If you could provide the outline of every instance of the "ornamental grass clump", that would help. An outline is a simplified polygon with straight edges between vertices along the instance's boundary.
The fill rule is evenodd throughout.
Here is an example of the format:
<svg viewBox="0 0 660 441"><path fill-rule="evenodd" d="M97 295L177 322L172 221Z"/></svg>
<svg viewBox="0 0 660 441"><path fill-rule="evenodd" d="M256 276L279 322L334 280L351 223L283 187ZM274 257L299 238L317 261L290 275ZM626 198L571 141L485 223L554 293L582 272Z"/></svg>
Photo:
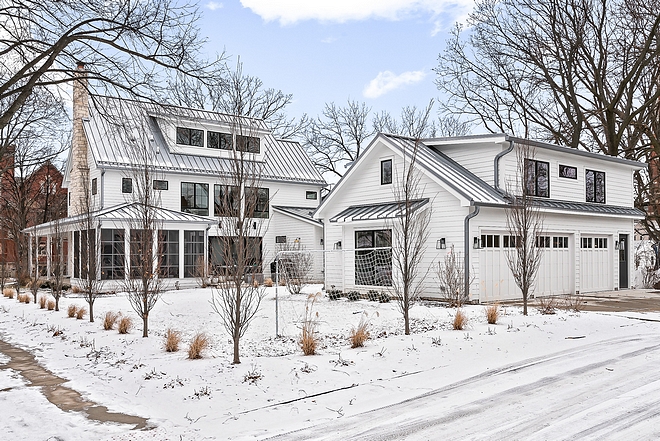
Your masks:
<svg viewBox="0 0 660 441"><path fill-rule="evenodd" d="M78 308L78 306L74 304L72 304L67 307L67 314L69 318L72 318L76 316Z"/></svg>
<svg viewBox="0 0 660 441"><path fill-rule="evenodd" d="M40 309L44 309L46 308L47 300L48 300L46 296L40 296L39 301L39 303Z"/></svg>
<svg viewBox="0 0 660 441"><path fill-rule="evenodd" d="M319 344L319 339L317 331L318 319L318 312L314 312L313 309L315 303L321 295L321 293L317 293L315 294L311 294L307 297L305 309L305 313L302 325L301 336L299 343L304 355L315 355Z"/></svg>
<svg viewBox="0 0 660 441"><path fill-rule="evenodd" d="M16 294L14 289L7 287L9 288L4 288L3 292L3 296L10 299L13 299L15 295Z"/></svg>
<svg viewBox="0 0 660 441"><path fill-rule="evenodd" d="M106 330L111 330L115 328L116 323L119 318L120 314L115 312L109 311L105 314L103 322L103 329Z"/></svg>
<svg viewBox="0 0 660 441"><path fill-rule="evenodd" d="M363 347L365 342L370 338L370 333L368 329L369 325L369 321L366 314L363 314L357 327L355 327L352 329L350 334L351 348Z"/></svg>
<svg viewBox="0 0 660 441"><path fill-rule="evenodd" d="M75 315L76 315L76 319L80 320L84 319L87 314L87 309L84 307L80 307L82 308L78 308Z"/></svg>
<svg viewBox="0 0 660 441"><path fill-rule="evenodd" d="M499 308L499 304L495 303L495 304L490 305L485 308L485 312L488 324L496 324L499 318L500 311Z"/></svg>
<svg viewBox="0 0 660 441"><path fill-rule="evenodd" d="M47 308L49 311L53 311L55 308L56 304L55 300L51 300L53 299L49 300L48 300L47 304Z"/></svg>
<svg viewBox="0 0 660 441"><path fill-rule="evenodd" d="M458 309L454 317L453 324L453 329L456 330L463 330L466 326L468 321L468 317L467 316L462 310Z"/></svg>
<svg viewBox="0 0 660 441"><path fill-rule="evenodd" d="M210 343L208 336L204 333L197 333L193 338L189 346L188 353L188 359L201 359L203 351L207 349Z"/></svg>
<svg viewBox="0 0 660 441"><path fill-rule="evenodd" d="M170 328L166 330L164 345L166 352L177 352L179 349L179 345L181 341L181 332L177 331Z"/></svg>
<svg viewBox="0 0 660 441"><path fill-rule="evenodd" d="M118 327L118 332L121 334L128 334L132 328L133 326L133 320L129 317L124 316L120 319Z"/></svg>

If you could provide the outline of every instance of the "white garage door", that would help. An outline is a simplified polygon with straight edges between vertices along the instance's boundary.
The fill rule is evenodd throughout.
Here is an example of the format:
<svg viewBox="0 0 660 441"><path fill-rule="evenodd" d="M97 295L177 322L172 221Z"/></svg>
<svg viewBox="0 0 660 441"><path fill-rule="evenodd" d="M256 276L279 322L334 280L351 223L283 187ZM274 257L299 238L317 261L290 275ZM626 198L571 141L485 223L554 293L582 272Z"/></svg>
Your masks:
<svg viewBox="0 0 660 441"><path fill-rule="evenodd" d="M598 236L582 236L580 244L580 293L608 290L613 289L612 264L612 241L608 237Z"/></svg>
<svg viewBox="0 0 660 441"><path fill-rule="evenodd" d="M482 249L480 251L480 301L489 301L521 298L521 293L516 284L507 263L506 253L513 252L514 239L506 234L485 234L481 236ZM543 255L537 275L533 293L535 296L566 294L573 292L574 280L573 258L574 254L572 237L568 235L548 235L537 238L537 246L544 249Z"/></svg>

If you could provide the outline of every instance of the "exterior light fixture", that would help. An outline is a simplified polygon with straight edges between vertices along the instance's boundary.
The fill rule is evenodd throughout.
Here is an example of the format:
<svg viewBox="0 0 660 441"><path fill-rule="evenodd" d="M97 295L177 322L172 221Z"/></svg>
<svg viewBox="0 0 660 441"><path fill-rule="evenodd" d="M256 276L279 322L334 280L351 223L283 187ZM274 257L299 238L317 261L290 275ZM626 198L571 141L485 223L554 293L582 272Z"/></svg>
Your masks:
<svg viewBox="0 0 660 441"><path fill-rule="evenodd" d="M473 239L473 248L475 249L479 249L482 247L480 238L475 236Z"/></svg>
<svg viewBox="0 0 660 441"><path fill-rule="evenodd" d="M436 249L446 249L446 239L444 238L442 238L436 241Z"/></svg>

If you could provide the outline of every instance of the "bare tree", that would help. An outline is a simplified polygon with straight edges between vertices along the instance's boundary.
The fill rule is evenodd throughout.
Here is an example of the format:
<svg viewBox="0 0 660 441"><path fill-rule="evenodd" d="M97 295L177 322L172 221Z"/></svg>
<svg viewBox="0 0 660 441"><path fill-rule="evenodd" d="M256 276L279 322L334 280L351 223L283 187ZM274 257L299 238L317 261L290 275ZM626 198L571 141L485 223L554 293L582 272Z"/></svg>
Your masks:
<svg viewBox="0 0 660 441"><path fill-rule="evenodd" d="M279 271L283 277L289 292L296 294L300 294L305 287L310 283L314 260L313 255L304 248L299 241L291 241L287 239L286 243L278 245L278 261Z"/></svg>
<svg viewBox="0 0 660 441"><path fill-rule="evenodd" d="M537 204L536 205L530 190L534 185L535 176L530 172L533 165L533 151L528 145L518 144L516 150L518 166L517 181L514 189L509 189L511 205L505 208L509 247L505 254L507 262L516 283L522 292L523 300L523 314L527 316L527 307L529 295L533 292L534 284L543 255L543 248L537 241L543 240L543 225L544 217Z"/></svg>
<svg viewBox="0 0 660 441"><path fill-rule="evenodd" d="M287 117L285 109L293 101L293 95L284 93L280 90L272 88L265 88L260 78L243 73L243 64L239 61L234 69L225 65L219 66L212 81L207 80L203 81L183 75L178 75L175 81L171 81L170 100L177 104L198 108L205 108L232 115L262 119L276 136L283 139L291 138L300 134L307 124L307 116L303 115L299 120Z"/></svg>
<svg viewBox="0 0 660 441"><path fill-rule="evenodd" d="M64 278L66 270L66 263L64 259L64 251L65 247L64 240L66 233L62 231L60 218L56 218L53 222L52 231L53 231L52 238L51 269L52 273L51 284L51 293L55 301L55 311L59 311L59 301L62 295L63 290Z"/></svg>
<svg viewBox="0 0 660 441"><path fill-rule="evenodd" d="M440 289L444 295L444 299L451 307L460 307L469 300L469 294L465 288L465 272L463 267L461 258L455 250L453 244L445 256L443 261L439 262L437 274L440 284Z"/></svg>
<svg viewBox="0 0 660 441"><path fill-rule="evenodd" d="M130 267L128 276L122 282L123 288L133 309L143 322L143 338L148 337L148 323L149 315L162 295L162 279L158 277L159 271L160 255L158 247L158 237L163 223L158 219L157 212L160 202L160 192L154 189L154 180L163 179L154 169L156 151L151 145L145 134L149 132L147 127L124 110L121 101L117 100L115 104L118 117L112 127L123 139L127 139L126 154L130 157L131 169L126 173L126 185L130 185L130 197L134 211L134 218L129 222L130 230Z"/></svg>
<svg viewBox="0 0 660 441"><path fill-rule="evenodd" d="M398 216L392 222L392 261L393 265L392 288L403 316L406 336L410 334L410 309L420 298L429 269L423 269L422 263L429 234L429 225L431 217L431 209L420 208L423 202L424 189L420 182L421 175L417 167L417 156L420 142L418 138L404 140L403 163L401 171L394 180L393 192L395 200L398 205Z"/></svg>
<svg viewBox="0 0 660 441"><path fill-rule="evenodd" d="M220 226L222 235L218 237L211 256L214 261L218 279L217 287L213 288L211 303L212 309L220 315L223 324L233 341L233 364L240 363L240 340L244 335L258 310L264 295L264 288L257 283L262 274L262 236L267 226L269 195L267 189L261 189L261 180L263 163L255 160L255 153L259 147L259 139L253 136L250 121L237 116L233 125L234 145L232 150L231 169L228 176L222 176L215 197L215 209L220 218Z"/></svg>
<svg viewBox="0 0 660 441"><path fill-rule="evenodd" d="M74 242L78 240L80 256L80 287L82 291L83 297L89 307L89 312L90 322L94 322L94 315L93 310L94 304L100 293L101 285L98 262L100 257L98 252L99 248L98 245L100 240L98 228L98 222L95 215L98 207L94 204L89 173L89 169L86 164L80 166L80 181L82 184L82 190L79 196L78 207L79 216L78 231L74 232Z"/></svg>
<svg viewBox="0 0 660 441"><path fill-rule="evenodd" d="M0 115L0 130L8 123L29 97L34 88L59 84L73 80L75 66L80 59L95 68L89 79L98 80L99 85L138 97L152 98L162 92L163 86L158 79L163 72L179 72L203 79L211 63L206 62L198 53L204 42L195 26L199 15L194 5L167 0L150 0L137 2L126 0L111 2L42 2L30 0L10 0L0 11L0 51L3 55L0 70L2 81L0 85L0 101L8 100L9 104Z"/></svg>

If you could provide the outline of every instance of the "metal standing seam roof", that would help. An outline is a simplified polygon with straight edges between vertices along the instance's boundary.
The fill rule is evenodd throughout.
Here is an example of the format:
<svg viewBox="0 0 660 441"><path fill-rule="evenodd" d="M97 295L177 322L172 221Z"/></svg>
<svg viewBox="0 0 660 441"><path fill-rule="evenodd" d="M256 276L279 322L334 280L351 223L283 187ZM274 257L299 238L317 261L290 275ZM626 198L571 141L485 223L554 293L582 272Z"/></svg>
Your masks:
<svg viewBox="0 0 660 441"><path fill-rule="evenodd" d="M305 220L322 226L322 221L312 218L317 208L301 207L277 206L272 206L272 208L293 216L298 217Z"/></svg>
<svg viewBox="0 0 660 441"><path fill-rule="evenodd" d="M645 217L645 213L637 208L587 203L552 200L547 200L538 198L534 198L534 204L541 208L562 210L565 211L589 213L641 218Z"/></svg>
<svg viewBox="0 0 660 441"><path fill-rule="evenodd" d="M166 110L172 114L167 117L186 119L203 123L218 123L235 125L238 117L210 111L170 106L162 108L154 104L113 98L100 97L96 99L102 106L102 111L91 106L89 118L84 120L83 124L89 147L94 159L99 167L116 168L131 168L134 163L130 157L129 140L125 139L128 134L134 133L138 136L144 136L145 131L151 132L148 137L156 150L151 166L158 171L220 176L228 176L232 166L232 159L208 156L176 153L170 152L156 120L157 116ZM255 168L259 169L261 179L310 183L322 185L326 183L301 146L295 141L278 140L271 134L263 121L251 118L240 118L245 125L266 134L263 138L262 148L264 152L263 162L255 162Z"/></svg>
<svg viewBox="0 0 660 441"><path fill-rule="evenodd" d="M140 212L139 203L126 203L117 205L91 213L92 218L96 221L107 221L128 222L137 220L140 216ZM185 223L205 225L212 225L217 223L216 220L188 213L180 212L158 207L153 207L155 211L154 217L157 222L164 222ZM60 227L80 224L87 219L87 215L78 215L58 220ZM25 233L36 233L40 231L46 231L51 229L57 221L53 221L24 229Z"/></svg>
<svg viewBox="0 0 660 441"><path fill-rule="evenodd" d="M507 202L503 195L491 186L455 161L444 154L421 143L409 138L392 135L383 135L410 157L417 143L417 162L421 168L440 180L474 205L506 205Z"/></svg>
<svg viewBox="0 0 660 441"><path fill-rule="evenodd" d="M359 221L376 220L393 219L400 216L404 209L402 206L403 202L390 202L386 203L359 205L353 205L344 210L330 219L330 222L340 222ZM429 202L428 198L412 200L410 208L413 212L424 206Z"/></svg>

